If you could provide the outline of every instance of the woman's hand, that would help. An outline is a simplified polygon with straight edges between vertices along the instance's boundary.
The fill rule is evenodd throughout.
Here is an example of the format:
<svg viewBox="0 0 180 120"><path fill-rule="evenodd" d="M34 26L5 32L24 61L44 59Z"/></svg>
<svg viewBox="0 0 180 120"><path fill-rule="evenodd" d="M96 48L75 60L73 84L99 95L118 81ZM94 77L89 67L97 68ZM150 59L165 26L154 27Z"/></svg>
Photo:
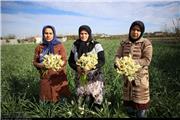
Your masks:
<svg viewBox="0 0 180 120"><path fill-rule="evenodd" d="M50 76L57 75L58 73L59 72L52 70L54 69L49 69L48 72L49 77Z"/></svg>
<svg viewBox="0 0 180 120"><path fill-rule="evenodd" d="M57 70L57 72L61 72L64 68L65 67L61 67L61 68Z"/></svg>
<svg viewBox="0 0 180 120"><path fill-rule="evenodd" d="M83 73L83 69L79 66L77 66L77 70L78 74L82 75L81 74Z"/></svg>
<svg viewBox="0 0 180 120"><path fill-rule="evenodd" d="M83 73L86 74L90 73L89 72L89 70L87 70L83 69Z"/></svg>
<svg viewBox="0 0 180 120"><path fill-rule="evenodd" d="M45 65L42 63L37 63L38 68L42 68L40 69L45 68Z"/></svg>
<svg viewBox="0 0 180 120"><path fill-rule="evenodd" d="M78 74L82 75L83 74L88 74L89 70L82 69L79 65L77 68L77 70Z"/></svg>

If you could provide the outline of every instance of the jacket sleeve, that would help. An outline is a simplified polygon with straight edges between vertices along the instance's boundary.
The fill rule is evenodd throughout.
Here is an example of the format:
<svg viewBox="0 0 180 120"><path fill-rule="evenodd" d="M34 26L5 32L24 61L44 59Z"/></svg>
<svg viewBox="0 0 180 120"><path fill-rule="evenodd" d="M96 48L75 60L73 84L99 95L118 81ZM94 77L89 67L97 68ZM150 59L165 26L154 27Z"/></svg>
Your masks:
<svg viewBox="0 0 180 120"><path fill-rule="evenodd" d="M69 66L76 71L77 71L77 67L76 62L74 59L74 54L71 50L70 55L68 61Z"/></svg>
<svg viewBox="0 0 180 120"><path fill-rule="evenodd" d="M35 53L34 51L35 55L34 53L33 65L39 70L44 67L42 63L39 63L40 51L40 46L37 46L35 49Z"/></svg>
<svg viewBox="0 0 180 120"><path fill-rule="evenodd" d="M63 44L61 43L60 49L60 53L58 53L62 56L62 60L66 63L64 63L63 67L66 66L67 62L67 57L66 50Z"/></svg>
<svg viewBox="0 0 180 120"><path fill-rule="evenodd" d="M96 68L101 68L105 63L104 49L103 48L101 44L99 43L98 42L95 46L95 50L97 54L98 60L98 64L96 64Z"/></svg>
<svg viewBox="0 0 180 120"><path fill-rule="evenodd" d="M138 63L142 66L149 66L152 58L152 51L153 53L152 43L148 40L146 39L143 44L142 47L142 58L135 61Z"/></svg>
<svg viewBox="0 0 180 120"><path fill-rule="evenodd" d="M98 54L98 65L97 63L96 68L98 68L102 67L105 63L104 51L99 51L101 52L98 52L97 56Z"/></svg>

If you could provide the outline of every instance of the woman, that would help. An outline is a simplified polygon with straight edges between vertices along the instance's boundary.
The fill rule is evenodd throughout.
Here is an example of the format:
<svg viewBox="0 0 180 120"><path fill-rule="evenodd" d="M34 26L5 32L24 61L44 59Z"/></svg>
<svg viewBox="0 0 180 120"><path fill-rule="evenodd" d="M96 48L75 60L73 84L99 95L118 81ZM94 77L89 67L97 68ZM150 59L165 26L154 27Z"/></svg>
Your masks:
<svg viewBox="0 0 180 120"><path fill-rule="evenodd" d="M56 37L56 32L54 27L49 25L48 25L43 28L42 33L43 39L42 37L43 43L38 45L35 49L35 53L33 63L40 73L40 94L39 92L40 100L43 101L58 102L60 97L65 96L70 96L70 92L68 87L68 83L66 73L66 68L67 60L66 51L63 45ZM64 64L62 68L57 71L53 71L52 69L44 70L46 69L43 63L43 59L45 55L49 55L47 54L57 54L62 56L62 60L64 61Z"/></svg>
<svg viewBox="0 0 180 120"><path fill-rule="evenodd" d="M88 101L88 103L91 107L92 104L96 106L100 107L101 104L103 100L103 94L104 82L101 69L102 67L105 63L104 51L101 44L98 42L93 40L91 31L90 27L86 25L83 25L79 27L79 39L76 40L73 44L68 61L69 64L71 68L75 71L76 75L76 79L75 83L77 88L77 95L80 101L81 99L81 98L86 101ZM83 54L87 54L88 53L93 53L97 54L98 59L98 63L96 64L96 68L88 71L81 69L81 67L76 64L76 62ZM87 74L88 80L88 81L85 86L82 86L80 83L80 78L82 74Z"/></svg>
<svg viewBox="0 0 180 120"><path fill-rule="evenodd" d="M129 38L121 43L119 47L115 56L115 62L117 58L119 58L130 55L131 54L136 63L142 66L142 68L136 73L138 77L131 82L130 82L127 77L124 76L124 81L123 96L124 104L126 107L128 114L131 115L138 117L146 117L146 111L148 108L150 100L149 85L149 78L148 67L150 64L152 57L152 53L153 51L151 42L147 39L142 37L145 30L144 23L140 21L134 21L131 25L129 31Z"/></svg>

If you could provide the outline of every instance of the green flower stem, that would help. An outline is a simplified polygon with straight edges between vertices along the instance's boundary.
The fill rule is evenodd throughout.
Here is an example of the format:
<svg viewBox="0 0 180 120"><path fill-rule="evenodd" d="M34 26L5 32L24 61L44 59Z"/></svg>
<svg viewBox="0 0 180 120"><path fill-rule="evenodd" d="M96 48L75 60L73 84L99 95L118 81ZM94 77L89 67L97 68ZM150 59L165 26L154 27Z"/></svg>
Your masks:
<svg viewBox="0 0 180 120"><path fill-rule="evenodd" d="M83 87L87 82L87 75L86 74L82 74L80 77L80 83Z"/></svg>

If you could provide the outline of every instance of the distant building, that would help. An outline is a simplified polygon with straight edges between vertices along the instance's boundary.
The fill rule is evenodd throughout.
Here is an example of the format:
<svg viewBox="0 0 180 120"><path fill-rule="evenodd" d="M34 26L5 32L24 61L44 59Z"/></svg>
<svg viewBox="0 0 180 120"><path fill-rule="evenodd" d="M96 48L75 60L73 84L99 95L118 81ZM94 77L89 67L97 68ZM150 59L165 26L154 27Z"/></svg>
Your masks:
<svg viewBox="0 0 180 120"><path fill-rule="evenodd" d="M111 37L108 35L103 33L103 34L100 35L101 38L104 37L102 38L107 37Z"/></svg>
<svg viewBox="0 0 180 120"><path fill-rule="evenodd" d="M36 36L37 37L34 37L36 45L37 44L43 43L42 42L42 37Z"/></svg>
<svg viewBox="0 0 180 120"><path fill-rule="evenodd" d="M67 37L65 36L59 36L57 37L59 41L60 40L62 42L63 42L67 41Z"/></svg>
<svg viewBox="0 0 180 120"><path fill-rule="evenodd" d="M39 36L36 36L32 37L26 38L22 41L24 41L24 43L33 43L38 44L42 43L42 38Z"/></svg>
<svg viewBox="0 0 180 120"><path fill-rule="evenodd" d="M7 44L5 39L1 39L1 45Z"/></svg>
<svg viewBox="0 0 180 120"><path fill-rule="evenodd" d="M66 42L67 41L67 37L62 37L61 40L62 42Z"/></svg>
<svg viewBox="0 0 180 120"><path fill-rule="evenodd" d="M18 44L18 40L16 39L2 39L1 41L1 45L6 44Z"/></svg>
<svg viewBox="0 0 180 120"><path fill-rule="evenodd" d="M157 36L163 36L165 34L163 32L159 31L158 32L154 32L154 35Z"/></svg>

